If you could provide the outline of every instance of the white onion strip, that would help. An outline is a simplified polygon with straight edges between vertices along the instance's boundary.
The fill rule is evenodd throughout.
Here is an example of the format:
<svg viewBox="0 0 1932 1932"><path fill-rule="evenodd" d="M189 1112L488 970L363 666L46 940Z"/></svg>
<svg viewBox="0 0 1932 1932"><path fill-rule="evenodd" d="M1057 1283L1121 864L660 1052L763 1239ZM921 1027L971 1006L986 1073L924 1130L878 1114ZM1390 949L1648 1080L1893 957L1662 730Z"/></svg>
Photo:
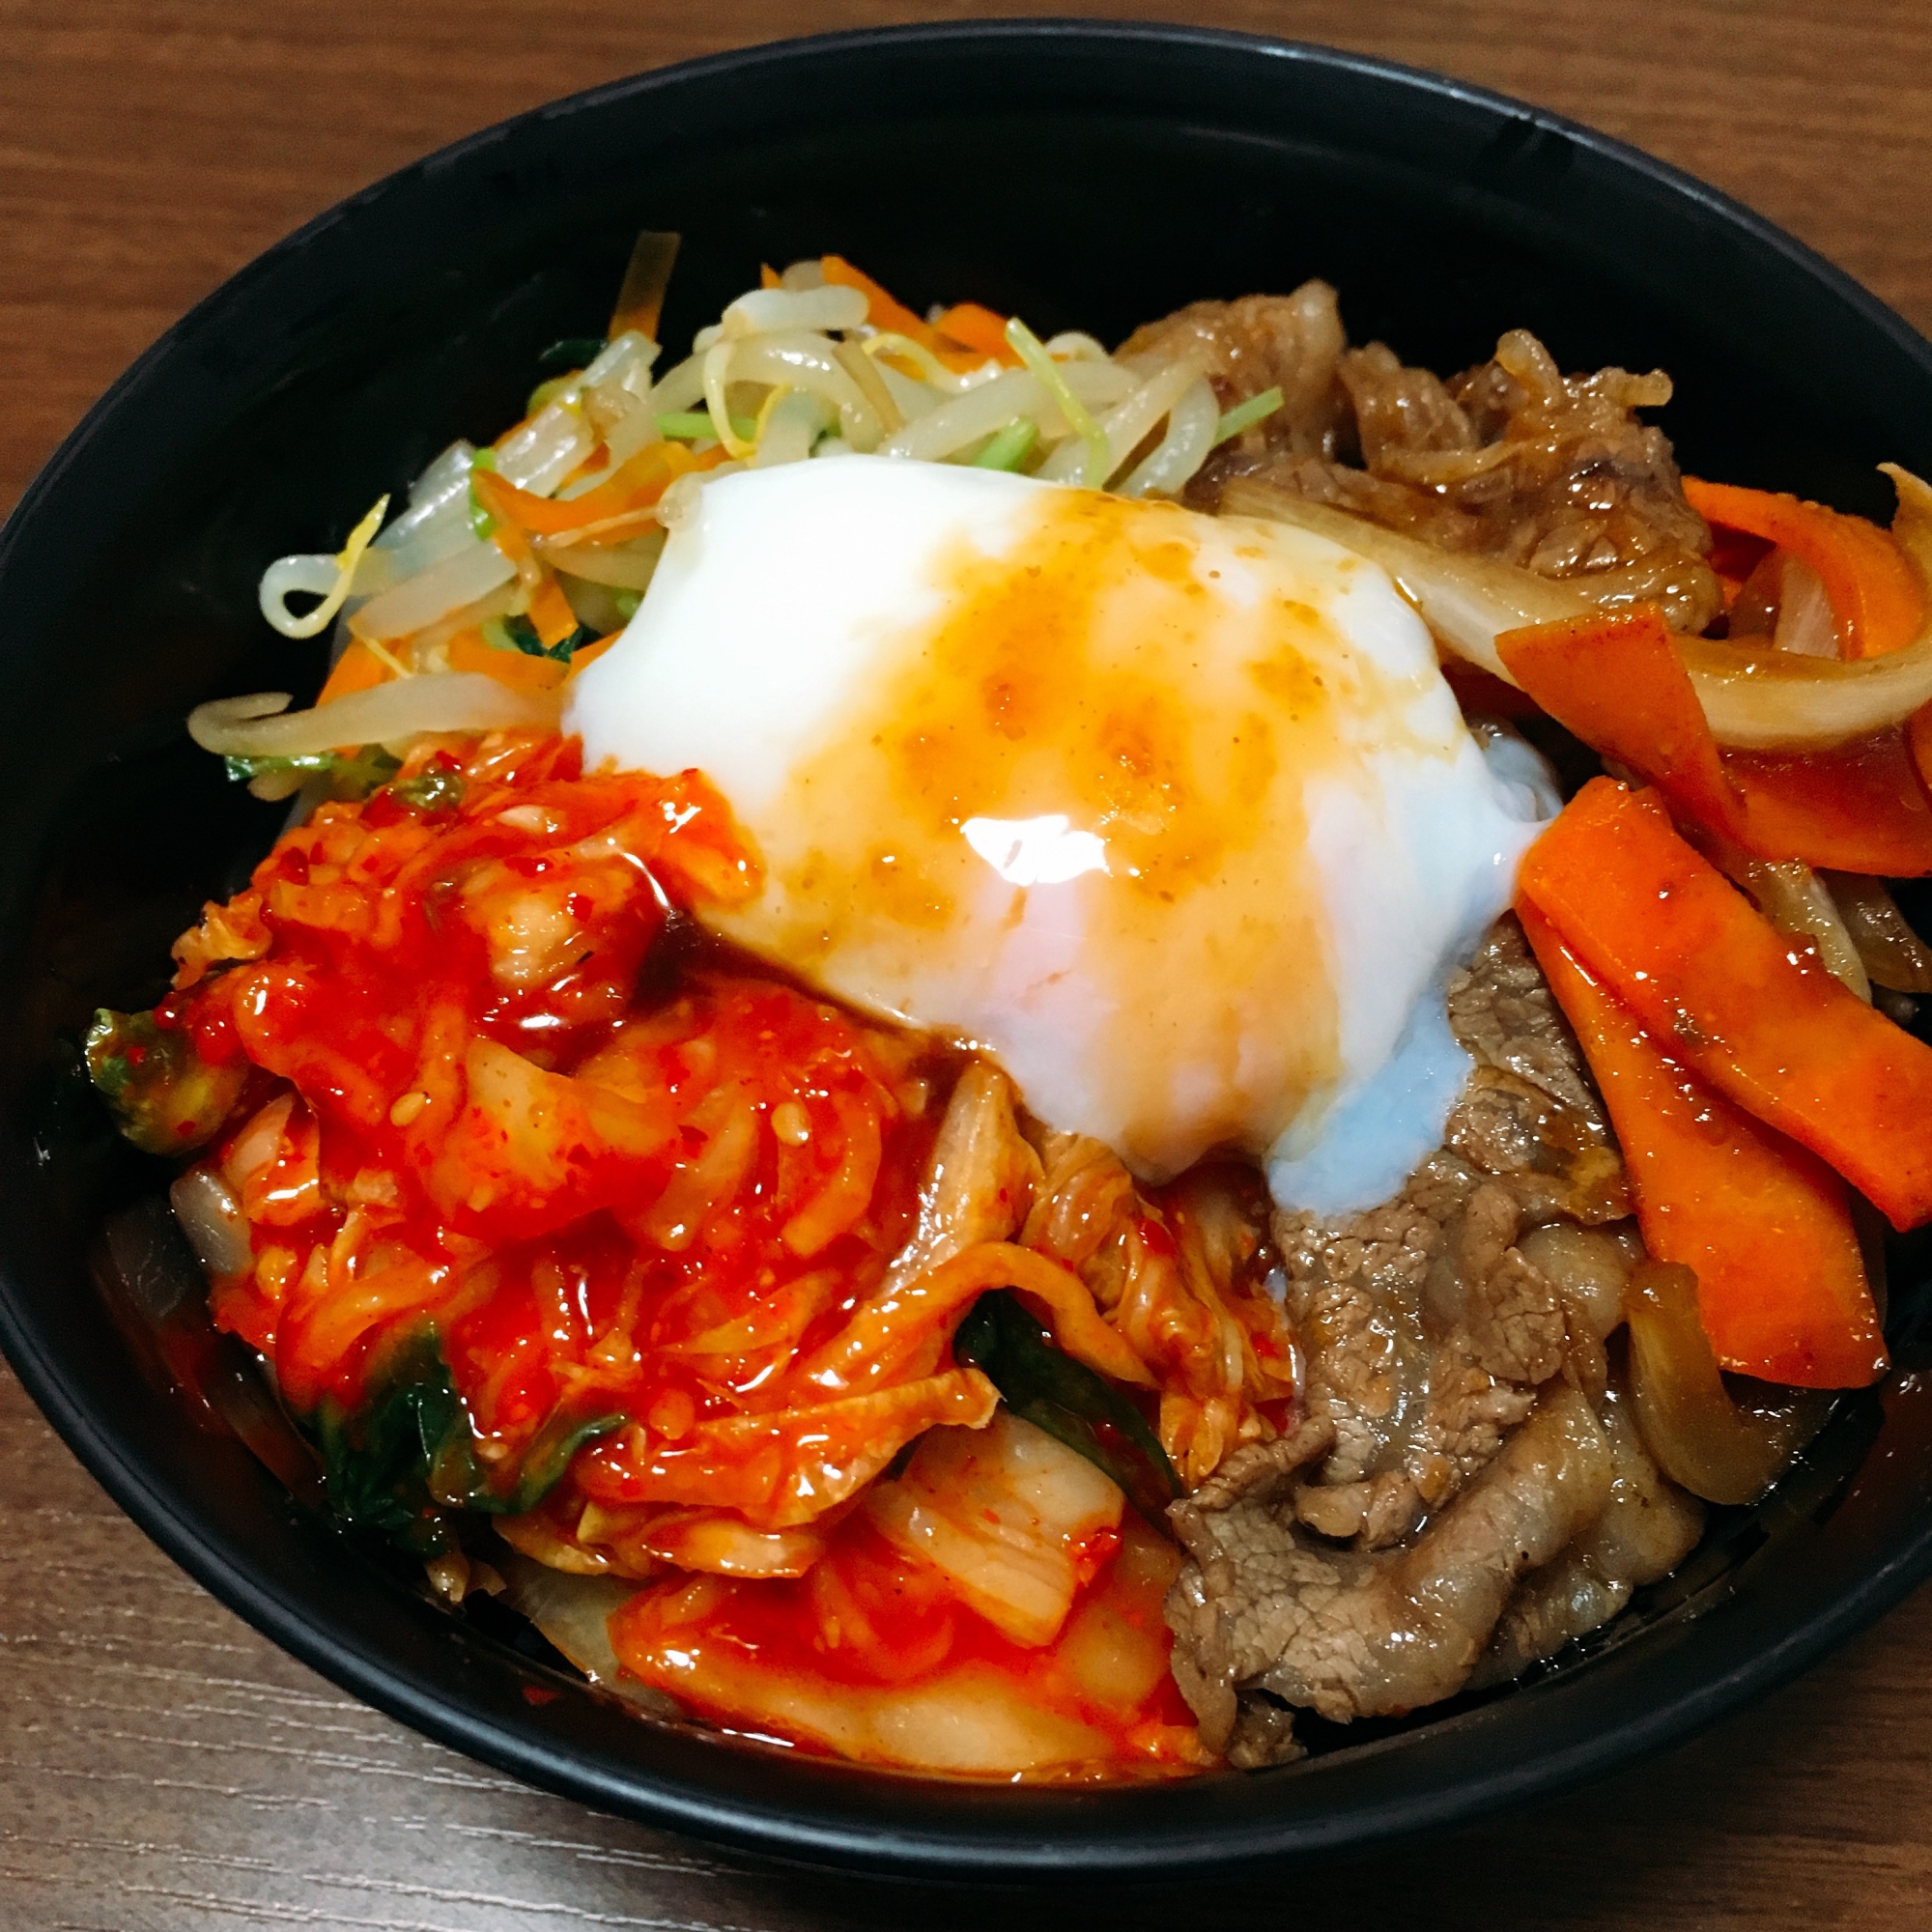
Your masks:
<svg viewBox="0 0 1932 1932"><path fill-rule="evenodd" d="M1855 661L1827 661L1770 650L1749 651L1721 641L1679 636L1675 639L1714 736L1722 745L1750 749L1822 749L1890 727L1932 701L1932 614L1912 644L1884 656ZM1235 513L1320 533L1384 567L1444 646L1514 685L1496 648L1496 638L1506 630L1590 614L1596 607L1577 587L1490 558L1448 553L1329 505L1298 498L1250 479L1230 484L1223 502ZM1932 490L1907 471L1885 466L1899 489L1900 510L1892 531L1927 584L1932 584Z"/></svg>
<svg viewBox="0 0 1932 1932"><path fill-rule="evenodd" d="M346 696L325 706L290 713L288 693L271 693L216 700L196 707L187 720L189 734L203 750L225 756L298 756L373 743L398 744L424 732L463 732L509 729L555 730L561 707L556 693L517 693L480 673L451 673L392 681Z"/></svg>

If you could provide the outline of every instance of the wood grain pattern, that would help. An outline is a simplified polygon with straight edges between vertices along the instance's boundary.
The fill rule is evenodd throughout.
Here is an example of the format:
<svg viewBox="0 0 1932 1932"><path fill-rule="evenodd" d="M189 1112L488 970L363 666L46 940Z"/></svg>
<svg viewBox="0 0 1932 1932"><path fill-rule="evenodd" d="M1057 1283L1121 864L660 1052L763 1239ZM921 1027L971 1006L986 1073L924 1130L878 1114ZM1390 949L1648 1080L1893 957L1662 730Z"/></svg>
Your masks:
<svg viewBox="0 0 1932 1932"><path fill-rule="evenodd" d="M1006 1901L764 1869L533 1793L406 1732L312 1677L190 1585L98 1492L13 1382L0 1374L0 1514L10 1558L0 1570L0 1925L25 1932L180 1932L206 1926L491 1932L582 1925L724 1932L980 1925L991 1909L1016 1929L1166 1920L1271 1924L1291 1915L1460 1928L1801 1928L1932 1922L1932 1593L1795 1688L1662 1764L1425 1853L1281 1885ZM902 18L1038 12L991 0L913 8L852 0L397 0L379 10L333 0L0 0L0 505L9 504L83 410L158 331L266 244L339 197L442 142L549 98L646 67L764 38ZM1446 71L1585 119L1703 175L1794 230L1926 328L1932 316L1932 11L1920 0L1214 0L1186 7L1063 0L1060 14L1166 14L1335 43Z"/></svg>

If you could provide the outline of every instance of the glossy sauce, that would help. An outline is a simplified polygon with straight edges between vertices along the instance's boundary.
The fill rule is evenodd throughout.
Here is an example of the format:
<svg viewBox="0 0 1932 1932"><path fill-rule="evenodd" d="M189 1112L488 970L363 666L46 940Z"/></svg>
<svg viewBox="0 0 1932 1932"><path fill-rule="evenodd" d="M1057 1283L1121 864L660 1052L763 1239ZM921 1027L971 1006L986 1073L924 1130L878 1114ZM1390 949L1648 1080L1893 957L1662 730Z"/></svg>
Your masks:
<svg viewBox="0 0 1932 1932"><path fill-rule="evenodd" d="M798 479L726 478L667 553L667 573L627 636L584 676L572 706L591 759L701 765L731 800L765 864L762 891L706 917L722 931L861 1007L980 1041L1013 1074L1037 1115L1107 1141L1146 1179L1168 1177L1217 1146L1261 1154L1341 1082L1345 1003L1380 997L1367 984L1339 985L1332 902L1359 838L1387 834L1389 768L1447 769L1464 750L1463 729L1419 626L1379 574L1333 547L1283 530L1084 492L915 474L930 466L839 466ZM872 582L870 550L772 561L776 581L801 574L791 619L747 601L753 540L806 518L821 549L921 492L932 498L916 532L884 531L891 576ZM1348 831L1330 837L1313 814L1346 797Z"/></svg>

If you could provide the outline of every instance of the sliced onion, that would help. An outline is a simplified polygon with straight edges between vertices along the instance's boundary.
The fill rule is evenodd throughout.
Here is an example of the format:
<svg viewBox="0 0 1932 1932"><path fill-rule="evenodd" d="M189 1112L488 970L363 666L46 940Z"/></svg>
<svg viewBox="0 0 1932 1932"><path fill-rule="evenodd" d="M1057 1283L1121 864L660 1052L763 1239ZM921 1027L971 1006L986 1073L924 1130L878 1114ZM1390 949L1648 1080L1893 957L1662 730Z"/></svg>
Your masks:
<svg viewBox="0 0 1932 1932"><path fill-rule="evenodd" d="M1812 941L1826 969L1865 1004L1872 1004L1871 982L1861 953L1843 919L1833 895L1817 872L1801 861L1770 862L1747 860L1739 879L1772 923L1788 934Z"/></svg>
<svg viewBox="0 0 1932 1932"><path fill-rule="evenodd" d="M1795 1453L1820 1428L1831 1404L1830 1392L1754 1386L1760 1400L1747 1406L1736 1401L1722 1378L1699 1317L1695 1275L1686 1267L1645 1261L1632 1274L1625 1288L1624 1306L1630 1329L1634 1409L1644 1443L1664 1472L1689 1491L1712 1502L1742 1505L1754 1501L1781 1475Z"/></svg>
<svg viewBox="0 0 1932 1932"><path fill-rule="evenodd" d="M1903 917L1887 887L1876 877L1830 871L1822 877L1871 980L1889 990L1910 994L1932 993L1932 952Z"/></svg>
<svg viewBox="0 0 1932 1932"><path fill-rule="evenodd" d="M1932 615L1911 646L1882 656L1848 662L1808 658L1761 645L1755 649L1682 635L1675 639L1714 735L1720 744L1751 749L1824 748L1890 727L1932 700ZM1514 684L1495 648L1496 638L1508 629L1590 614L1594 602L1575 585L1486 557L1450 553L1326 504L1300 498L1253 478L1230 484L1223 500L1233 513L1293 526L1323 535L1383 566L1446 648ZM1932 582L1932 489L1894 466L1882 466L1899 488L1900 507L1892 531L1926 582Z"/></svg>
<svg viewBox="0 0 1932 1932"><path fill-rule="evenodd" d="M203 750L221 755L253 757L307 755L346 746L400 743L424 732L468 732L506 729L554 730L559 717L559 701L555 693L517 693L480 673L449 673L394 680L345 696L325 706L290 713L288 693L270 693L214 700L197 707L187 720L190 736Z"/></svg>

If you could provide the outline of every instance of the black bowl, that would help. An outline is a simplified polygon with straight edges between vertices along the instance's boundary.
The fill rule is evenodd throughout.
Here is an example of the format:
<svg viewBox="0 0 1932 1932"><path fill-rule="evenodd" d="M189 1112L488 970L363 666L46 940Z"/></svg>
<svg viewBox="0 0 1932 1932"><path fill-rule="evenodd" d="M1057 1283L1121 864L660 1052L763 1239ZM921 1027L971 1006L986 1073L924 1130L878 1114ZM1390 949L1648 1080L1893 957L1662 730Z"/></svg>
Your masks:
<svg viewBox="0 0 1932 1932"><path fill-rule="evenodd" d="M1303 1765L1157 1789L1029 1789L892 1777L642 1723L559 1675L506 1629L440 1610L377 1553L348 1542L180 1395L141 1320L180 1293L181 1268L154 1211L159 1171L113 1143L75 1072L74 1039L96 1005L152 1001L171 937L266 848L277 822L185 743L181 717L210 696L318 680L319 655L270 638L253 603L265 560L340 542L349 521L459 433L485 440L517 414L545 345L600 329L632 236L644 225L686 235L666 332L676 343L770 263L833 249L864 263L913 302L975 296L1050 330L1074 324L1107 335L1191 298L1333 280L1352 333L1441 369L1481 359L1509 326L1536 329L1566 366L1666 367L1680 385L1664 420L1689 469L1884 513L1881 458L1932 471L1932 350L1894 315L1788 238L1692 181L1588 131L1479 91L1347 55L1182 28L1033 22L899 29L759 48L611 85L479 134L345 202L235 277L144 355L64 445L0 536L0 1001L16 1016L0 1042L0 1336L23 1381L83 1462L145 1530L223 1602L336 1683L462 1751L600 1807L796 1859L988 1879L1169 1874L1351 1848L1467 1821L1675 1743L1818 1659L1932 1572L1932 1394L1904 1373L1851 1402L1773 1499L1724 1520L1680 1575L1531 1683L1407 1722L1338 1734ZM1907 1368L1922 1356L1923 1257L1894 1255L1894 1343Z"/></svg>

